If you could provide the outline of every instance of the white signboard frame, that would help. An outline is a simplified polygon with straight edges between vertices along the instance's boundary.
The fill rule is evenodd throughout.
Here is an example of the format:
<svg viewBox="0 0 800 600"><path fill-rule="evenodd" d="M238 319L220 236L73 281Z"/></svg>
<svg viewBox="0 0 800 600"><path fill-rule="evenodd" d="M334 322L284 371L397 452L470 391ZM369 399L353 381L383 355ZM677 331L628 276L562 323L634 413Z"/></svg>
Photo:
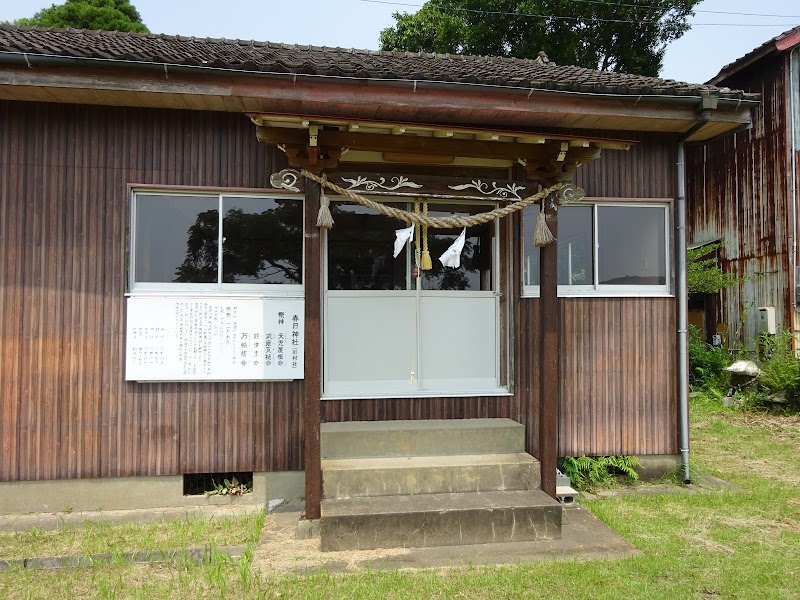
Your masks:
<svg viewBox="0 0 800 600"><path fill-rule="evenodd" d="M300 298L169 296L131 296L127 300L126 381L269 381L302 379L304 371L304 300Z"/></svg>

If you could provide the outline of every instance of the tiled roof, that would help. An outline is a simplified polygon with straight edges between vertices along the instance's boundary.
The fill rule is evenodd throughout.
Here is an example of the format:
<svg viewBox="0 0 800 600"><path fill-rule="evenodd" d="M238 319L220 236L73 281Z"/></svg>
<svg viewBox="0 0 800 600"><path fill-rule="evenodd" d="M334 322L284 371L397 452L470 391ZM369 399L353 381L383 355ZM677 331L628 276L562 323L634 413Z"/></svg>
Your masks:
<svg viewBox="0 0 800 600"><path fill-rule="evenodd" d="M800 33L800 27L795 27L778 35L770 39L741 57L721 68L718 74L713 77L708 84L723 81L746 66L769 54L773 51L777 50L777 44L783 40L794 34Z"/></svg>
<svg viewBox="0 0 800 600"><path fill-rule="evenodd" d="M23 53L30 56L41 55L219 68L248 71L365 79L426 81L519 87L528 89L633 95L663 95L694 96L713 94L732 99L752 97L731 89L657 78L601 71L524 59L361 50L222 39L197 38L172 35L24 27L0 24L0 52Z"/></svg>

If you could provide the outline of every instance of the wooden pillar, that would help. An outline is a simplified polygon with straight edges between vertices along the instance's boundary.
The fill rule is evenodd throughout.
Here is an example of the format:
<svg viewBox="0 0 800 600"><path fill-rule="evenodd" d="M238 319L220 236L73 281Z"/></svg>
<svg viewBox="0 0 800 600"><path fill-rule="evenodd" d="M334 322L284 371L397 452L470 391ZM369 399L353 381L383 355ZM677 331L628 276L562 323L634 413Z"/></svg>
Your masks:
<svg viewBox="0 0 800 600"><path fill-rule="evenodd" d="M305 509L305 518L311 520L319 519L322 485L320 446L321 372L321 234L316 222L320 204L320 185L310 180L306 180L305 185L304 247L305 313L304 370L304 388L305 392L304 419Z"/></svg>
<svg viewBox="0 0 800 600"><path fill-rule="evenodd" d="M561 353L560 334L560 311L557 294L557 242L554 241L540 250L540 316L539 390L540 403L539 426L539 458L541 465L541 479L543 491L555 498L556 494L556 473L558 453L558 427L560 395L560 357ZM558 237L558 227L557 212L554 205L554 194L545 200L545 214L547 224L554 237Z"/></svg>

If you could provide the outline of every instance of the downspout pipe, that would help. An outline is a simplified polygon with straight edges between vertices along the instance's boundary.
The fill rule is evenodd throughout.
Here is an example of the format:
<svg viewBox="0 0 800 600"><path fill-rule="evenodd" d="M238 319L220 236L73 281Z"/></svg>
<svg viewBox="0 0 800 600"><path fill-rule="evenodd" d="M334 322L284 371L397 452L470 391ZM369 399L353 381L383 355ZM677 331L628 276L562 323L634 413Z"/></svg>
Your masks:
<svg viewBox="0 0 800 600"><path fill-rule="evenodd" d="M800 46L796 46L789 52L789 85L788 96L790 135L790 168L788 185L791 198L792 236L790 263L792 286L791 296L793 332L795 340L795 348L797 343L796 338L798 331L797 315L798 305L797 301L798 277L797 253L798 247L797 183L796 179L797 167L797 154L798 142L797 138L798 120L800 116L798 112L798 97L797 84L799 67L797 57L797 52Z"/></svg>
<svg viewBox="0 0 800 600"><path fill-rule="evenodd" d="M678 140L676 156L676 234L675 253L676 275L677 328L678 348L678 400L680 435L680 450L684 484L691 484L689 461L689 391L688 362L688 302L687 257L686 253L687 243L686 227L687 223L685 151L685 141L710 120L710 111L715 107L714 98L704 99L700 119Z"/></svg>

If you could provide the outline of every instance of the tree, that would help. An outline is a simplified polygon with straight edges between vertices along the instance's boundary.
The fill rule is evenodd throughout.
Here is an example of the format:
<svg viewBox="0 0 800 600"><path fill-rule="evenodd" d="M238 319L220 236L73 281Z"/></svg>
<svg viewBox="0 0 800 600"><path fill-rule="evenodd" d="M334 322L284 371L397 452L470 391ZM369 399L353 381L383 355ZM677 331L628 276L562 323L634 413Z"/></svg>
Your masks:
<svg viewBox="0 0 800 600"><path fill-rule="evenodd" d="M433 0L425 3L417 13L394 13L395 26L383 30L380 35L381 49L389 50L534 58L543 50L555 64L574 65L588 68L652 76L657 76L661 69L666 45L684 34L690 28L686 18L694 14L692 8L702 0L628 0L622 3L610 0Z"/></svg>
<svg viewBox="0 0 800 600"><path fill-rule="evenodd" d="M716 252L725 245L723 241L687 250L687 285L689 294L715 294L726 287L732 286L747 280L747 278L737 278L722 271L718 264Z"/></svg>
<svg viewBox="0 0 800 600"><path fill-rule="evenodd" d="M62 4L58 5L54 4L35 13L33 17L19 19L13 23L16 25L85 29L145 33L149 32L148 28L144 25L137 9L127 0L67 0Z"/></svg>

